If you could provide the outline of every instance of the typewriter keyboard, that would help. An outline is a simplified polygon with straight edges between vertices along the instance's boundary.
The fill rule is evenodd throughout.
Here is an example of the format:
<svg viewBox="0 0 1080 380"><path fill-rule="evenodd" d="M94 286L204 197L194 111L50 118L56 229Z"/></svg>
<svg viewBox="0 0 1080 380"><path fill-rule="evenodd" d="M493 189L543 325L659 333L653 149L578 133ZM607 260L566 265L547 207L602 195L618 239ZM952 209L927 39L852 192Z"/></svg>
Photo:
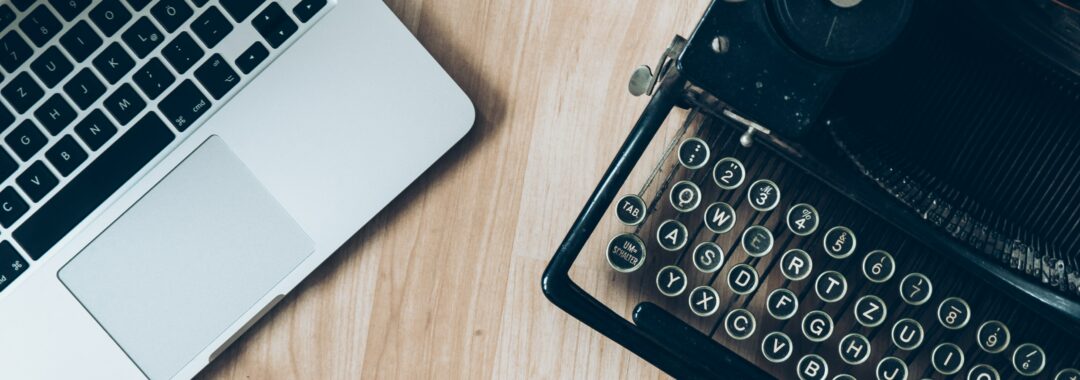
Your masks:
<svg viewBox="0 0 1080 380"><path fill-rule="evenodd" d="M1035 378L1080 380L1080 343L963 270L760 144L748 149L738 144L738 131L721 121L693 113L654 157L660 160L654 167L644 157L636 170L653 169L651 173L632 176L603 222L614 232L600 238L591 254L607 262L614 283L624 284L625 292L606 296L608 300L630 299L627 307L645 300L655 303L704 334L780 379L893 379L960 378L970 379Z"/></svg>

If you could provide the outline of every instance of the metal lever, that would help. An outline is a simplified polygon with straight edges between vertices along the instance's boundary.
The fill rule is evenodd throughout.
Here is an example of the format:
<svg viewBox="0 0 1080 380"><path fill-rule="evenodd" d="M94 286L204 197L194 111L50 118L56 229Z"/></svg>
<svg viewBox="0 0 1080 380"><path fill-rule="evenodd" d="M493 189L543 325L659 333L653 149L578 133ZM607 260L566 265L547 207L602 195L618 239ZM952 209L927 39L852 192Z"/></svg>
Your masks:
<svg viewBox="0 0 1080 380"><path fill-rule="evenodd" d="M684 48L687 40L681 36L676 35L661 56L657 64L657 73L653 73L651 68L647 65L642 65L636 68L631 75L628 86L628 90L633 96L652 95L657 84L666 74L670 67L674 64L677 59L678 55Z"/></svg>

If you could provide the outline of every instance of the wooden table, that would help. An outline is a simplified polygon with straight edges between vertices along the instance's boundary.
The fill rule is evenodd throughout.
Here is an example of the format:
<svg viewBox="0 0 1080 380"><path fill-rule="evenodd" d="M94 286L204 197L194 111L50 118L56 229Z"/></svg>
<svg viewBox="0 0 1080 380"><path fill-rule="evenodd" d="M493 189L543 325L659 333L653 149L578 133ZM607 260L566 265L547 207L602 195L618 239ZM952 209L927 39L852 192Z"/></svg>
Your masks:
<svg viewBox="0 0 1080 380"><path fill-rule="evenodd" d="M350 241L201 375L207 378L615 378L663 378L660 371L556 308L540 293L540 275L647 100L630 96L626 89L629 72L640 63L653 64L675 34L688 36L709 3L705 0L658 1L654 0L389 0L389 6L475 101L479 117L472 132ZM582 286L599 287L610 274L597 269L595 280Z"/></svg>

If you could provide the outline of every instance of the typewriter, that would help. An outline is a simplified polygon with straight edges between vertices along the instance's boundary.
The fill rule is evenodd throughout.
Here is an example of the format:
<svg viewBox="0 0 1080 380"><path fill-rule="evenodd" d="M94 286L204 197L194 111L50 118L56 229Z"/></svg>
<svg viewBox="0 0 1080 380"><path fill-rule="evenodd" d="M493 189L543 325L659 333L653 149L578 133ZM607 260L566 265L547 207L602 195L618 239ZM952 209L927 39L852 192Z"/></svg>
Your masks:
<svg viewBox="0 0 1080 380"><path fill-rule="evenodd" d="M543 293L561 309L677 378L784 379L1080 379L1080 1L1072 0L864 0L715 0L689 38L676 37L655 66L636 69L628 85L632 94L651 98L543 274Z"/></svg>

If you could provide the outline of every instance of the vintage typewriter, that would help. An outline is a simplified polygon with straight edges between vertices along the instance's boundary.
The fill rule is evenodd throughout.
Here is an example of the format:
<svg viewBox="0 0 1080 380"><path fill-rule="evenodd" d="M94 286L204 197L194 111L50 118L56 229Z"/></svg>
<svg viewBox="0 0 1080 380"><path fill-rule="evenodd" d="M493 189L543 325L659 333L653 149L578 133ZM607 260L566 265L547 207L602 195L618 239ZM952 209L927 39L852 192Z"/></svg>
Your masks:
<svg viewBox="0 0 1080 380"><path fill-rule="evenodd" d="M1007 378L1080 380L1080 0L887 0L716 0L688 40L677 36L654 69L641 67L632 76L629 90L652 98L546 269L541 283L548 298L565 311L677 378L886 379L957 378L988 380Z"/></svg>

